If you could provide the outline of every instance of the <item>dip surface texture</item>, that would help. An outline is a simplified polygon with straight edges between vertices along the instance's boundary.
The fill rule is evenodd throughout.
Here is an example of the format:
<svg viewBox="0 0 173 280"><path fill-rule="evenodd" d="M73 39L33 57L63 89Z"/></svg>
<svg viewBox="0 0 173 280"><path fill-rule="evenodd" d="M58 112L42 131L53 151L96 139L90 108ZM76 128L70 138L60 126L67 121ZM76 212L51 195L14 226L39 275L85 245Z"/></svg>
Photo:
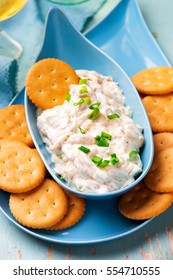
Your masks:
<svg viewBox="0 0 173 280"><path fill-rule="evenodd" d="M125 98L121 90L111 77L104 76L94 71L78 70L76 72L81 79L79 85L72 84L68 95L63 105L60 105L53 108L38 112L37 123L38 127L43 139L52 155L52 160L54 163L56 173L62 176L70 186L82 192L103 193L108 192L122 188L128 185L134 181L136 176L142 171L142 163L138 152L144 141L142 129L132 118L132 112L129 106L125 106Z"/></svg>

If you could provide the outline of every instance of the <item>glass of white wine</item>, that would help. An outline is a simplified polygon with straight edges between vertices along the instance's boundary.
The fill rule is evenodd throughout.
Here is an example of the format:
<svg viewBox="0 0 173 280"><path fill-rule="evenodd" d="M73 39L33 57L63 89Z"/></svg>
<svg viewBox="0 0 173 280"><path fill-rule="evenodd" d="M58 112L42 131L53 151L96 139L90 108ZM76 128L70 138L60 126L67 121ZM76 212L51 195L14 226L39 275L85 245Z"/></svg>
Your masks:
<svg viewBox="0 0 173 280"><path fill-rule="evenodd" d="M7 20L12 17L20 11L25 5L28 1L29 0L0 0L0 22ZM13 38L4 30L0 28L0 54L3 55L3 52L5 48L11 48L11 53L9 49L9 56L12 56L16 59L20 57L23 51L23 47Z"/></svg>

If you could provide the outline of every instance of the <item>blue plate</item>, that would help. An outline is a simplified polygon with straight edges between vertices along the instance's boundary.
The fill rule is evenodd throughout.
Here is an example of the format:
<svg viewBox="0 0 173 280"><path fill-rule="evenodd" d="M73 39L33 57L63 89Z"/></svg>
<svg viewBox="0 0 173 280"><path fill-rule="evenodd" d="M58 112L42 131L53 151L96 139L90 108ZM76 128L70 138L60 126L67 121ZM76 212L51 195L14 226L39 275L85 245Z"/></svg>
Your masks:
<svg viewBox="0 0 173 280"><path fill-rule="evenodd" d="M105 38L105 28L111 28L115 31L112 32L112 45L110 36L109 40L109 54L118 61L121 66L123 66L127 73L131 75L140 69L149 66L145 61L150 61L151 65L169 65L169 63L154 41L148 30L137 6L136 1L128 1L122 1L118 7L114 9L112 13L105 19L106 24L100 24L86 35L87 37L91 36L92 40L101 47L106 51L107 38ZM117 208L117 198L102 201L98 200L86 200L86 211L82 220L75 226L69 229L55 232L40 230L34 230L24 227L17 223L11 214L8 206L9 194L3 191L0 191L0 200L1 210L6 216L10 220L18 227L24 231L38 238L49 241L66 244L87 244L98 243L113 240L130 234L140 229L152 220L152 219L144 221L135 221L127 219L120 214ZM122 42L124 37L128 39L126 41L133 55L133 63L127 59L128 55L124 50ZM119 24L119 8L124 14L126 20L135 22L133 27L129 21L129 25L131 29L131 36L125 34L129 34L129 28L120 17L121 21ZM137 57L135 52L138 48L139 41L138 38L150 47L143 49ZM12 102L12 104L24 104L24 90ZM128 18L126 14L133 13L135 16L136 23L132 17ZM135 36L138 40L134 40L133 30L137 32ZM128 9L131 2L131 6L132 12ZM48 55L45 50L45 57ZM97 31L98 29L100 33L98 35Z"/></svg>
<svg viewBox="0 0 173 280"><path fill-rule="evenodd" d="M85 34L88 39L101 49L117 62L125 71L129 76L132 76L140 70L156 66L162 65L166 65L171 66L169 62L164 54L156 42L153 36L149 30L144 20L139 7L136 0L122 0L109 14L105 19Z"/></svg>
<svg viewBox="0 0 173 280"><path fill-rule="evenodd" d="M153 138L151 129L147 115L137 92L131 81L120 67L109 57L97 48L75 29L64 14L58 9L54 8L50 12L48 16L44 41L38 60L49 57L57 58L67 62L75 69L83 69L94 70L104 75L113 77L114 81L118 82L120 87L125 95L126 105L129 105L133 112L133 119L142 127L145 140L144 145L141 150L140 154L143 166L141 174L136 178L134 182L121 189L105 193L83 193L71 187L57 175L54 169L54 165L51 159L51 156L43 142L37 126L37 108L31 101L25 92L25 103L26 115L29 129L36 147L46 166L49 172L54 179L56 181L66 189L76 194L88 199L106 199L118 196L130 189L144 178L150 167L153 159ZM53 43L50 45L52 38L54 39Z"/></svg>

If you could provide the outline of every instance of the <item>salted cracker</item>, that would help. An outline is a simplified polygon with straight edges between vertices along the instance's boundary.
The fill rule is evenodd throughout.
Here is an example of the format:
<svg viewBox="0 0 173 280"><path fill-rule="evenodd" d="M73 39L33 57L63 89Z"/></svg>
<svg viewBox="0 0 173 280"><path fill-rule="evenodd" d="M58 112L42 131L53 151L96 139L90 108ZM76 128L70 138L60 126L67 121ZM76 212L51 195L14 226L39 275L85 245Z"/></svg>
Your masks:
<svg viewBox="0 0 173 280"><path fill-rule="evenodd" d="M16 220L21 224L28 227L41 229L46 228L53 225L62 219L66 213L67 209L67 199L65 194L62 188L54 181L50 179L45 179L38 187L28 192L17 194L10 194L9 206L12 213Z"/></svg>
<svg viewBox="0 0 173 280"><path fill-rule="evenodd" d="M27 75L26 82L26 87L27 93L32 102L38 107L42 109L46 109L51 108L55 106L63 104L65 100L66 94L69 90L69 86L72 84L79 84L79 78L76 73L74 69L67 63L61 60L53 58L47 58L42 60L41 60L34 64L29 71Z"/></svg>

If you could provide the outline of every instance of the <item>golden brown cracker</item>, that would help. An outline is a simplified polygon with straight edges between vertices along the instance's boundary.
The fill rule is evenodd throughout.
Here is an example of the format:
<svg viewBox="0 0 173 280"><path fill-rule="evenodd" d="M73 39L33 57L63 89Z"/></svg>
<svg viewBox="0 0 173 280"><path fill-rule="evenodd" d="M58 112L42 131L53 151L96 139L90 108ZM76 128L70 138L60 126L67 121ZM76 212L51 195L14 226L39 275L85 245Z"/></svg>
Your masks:
<svg viewBox="0 0 173 280"><path fill-rule="evenodd" d="M128 192L122 195L119 200L118 203L118 208L121 214L128 218L136 220L143 220L151 218L156 216L162 213L172 204L173 200L173 193L158 193L151 190L146 187L143 181L142 181L132 189Z"/></svg>
<svg viewBox="0 0 173 280"><path fill-rule="evenodd" d="M154 133L167 132L173 132L173 119L172 115L173 101L173 93L169 94L160 96L149 96L145 97L142 101L147 113L152 129Z"/></svg>
<svg viewBox="0 0 173 280"><path fill-rule="evenodd" d="M16 104L14 105L10 105L0 110L0 139L8 139L21 141L30 147L33 147L34 145L32 138L28 129L28 126L26 120L24 105L20 104Z"/></svg>
<svg viewBox="0 0 173 280"><path fill-rule="evenodd" d="M0 189L4 190L8 192L17 193L28 191L34 188L40 184L44 178L46 173L46 169L36 149L32 149L23 143L22 142L3 139L4 140L0 140Z"/></svg>
<svg viewBox="0 0 173 280"><path fill-rule="evenodd" d="M9 204L10 209L13 215L18 222L25 226L33 228L46 228L53 225L62 219L66 213L67 209L67 199L65 194L62 188L55 182L49 179L45 179L38 187L28 192L17 194L11 194Z"/></svg>
<svg viewBox="0 0 173 280"><path fill-rule="evenodd" d="M32 66L27 75L26 82L26 87L27 93L29 97L36 106L42 109L46 109L51 108L55 106L63 104L67 93L69 89L70 84L79 84L79 78L76 73L74 69L67 63L61 60L53 58L48 58L39 61Z"/></svg>
<svg viewBox="0 0 173 280"><path fill-rule="evenodd" d="M68 228L76 224L82 217L84 213L85 209L85 202L84 198L79 197L69 192L66 192L68 199L68 209L66 214L62 220L51 227L47 229L52 230L60 230L66 228Z"/></svg>
<svg viewBox="0 0 173 280"><path fill-rule="evenodd" d="M131 79L139 93L151 95L156 95L165 94L169 93L173 91L173 69L172 67L164 66L157 66L159 67L155 67L146 69L140 71L131 78Z"/></svg>
<svg viewBox="0 0 173 280"><path fill-rule="evenodd" d="M146 186L154 191L159 192L173 192L173 148L169 148L157 153L155 156L151 167L144 179Z"/></svg>
<svg viewBox="0 0 173 280"><path fill-rule="evenodd" d="M156 155L157 153L162 151L166 149L166 148L173 147L173 133L169 132L165 132L161 133L158 133L153 136L154 142L154 151Z"/></svg>

